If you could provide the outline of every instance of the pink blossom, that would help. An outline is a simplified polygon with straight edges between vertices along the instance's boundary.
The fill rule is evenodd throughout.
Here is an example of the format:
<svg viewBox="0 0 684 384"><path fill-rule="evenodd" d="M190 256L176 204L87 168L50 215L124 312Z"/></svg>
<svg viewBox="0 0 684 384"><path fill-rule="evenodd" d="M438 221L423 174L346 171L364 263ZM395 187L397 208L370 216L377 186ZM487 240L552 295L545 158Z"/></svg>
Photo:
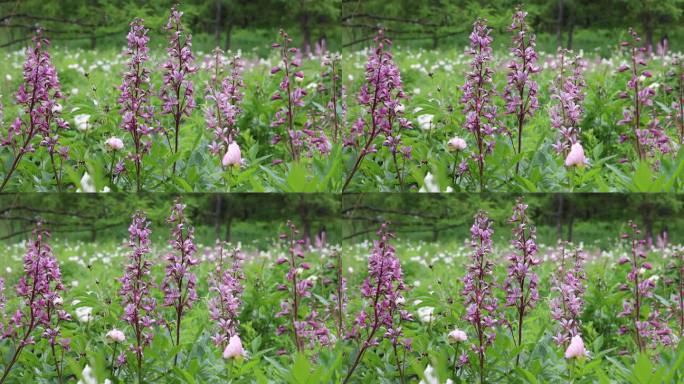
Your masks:
<svg viewBox="0 0 684 384"><path fill-rule="evenodd" d="M117 151L123 149L124 145L123 141L120 138L116 137L112 137L108 139L107 139L105 143L107 149L113 151Z"/></svg>
<svg viewBox="0 0 684 384"><path fill-rule="evenodd" d="M459 137L454 137L448 141L447 146L450 151L461 151L466 149L467 148L467 144L465 140Z"/></svg>
<svg viewBox="0 0 684 384"><path fill-rule="evenodd" d="M578 358L584 357L587 355L587 351L585 349L584 342L579 334L574 336L573 336L569 345L565 352L565 359Z"/></svg>
<svg viewBox="0 0 684 384"><path fill-rule="evenodd" d="M584 152L583 148L580 142L577 142L571 146L571 149L565 161L565 166L569 167L573 166L582 167L586 165L587 163Z"/></svg>
<svg viewBox="0 0 684 384"><path fill-rule="evenodd" d="M113 329L106 333L106 338L108 342L112 342L117 343L125 341L126 338L124 333L120 330L116 329Z"/></svg>
<svg viewBox="0 0 684 384"><path fill-rule="evenodd" d="M223 352L223 358L228 359L239 358L243 356L245 351L244 351L242 343L240 338L237 334L229 338L229 342Z"/></svg>
<svg viewBox="0 0 684 384"><path fill-rule="evenodd" d="M228 147L227 151L224 156L222 160L222 164L224 167L233 166L240 166L241 162L241 151L239 146L236 142L232 142Z"/></svg>
<svg viewBox="0 0 684 384"><path fill-rule="evenodd" d="M467 334L463 331L459 329L454 329L448 334L448 338L450 342L463 342L467 340L468 338Z"/></svg>

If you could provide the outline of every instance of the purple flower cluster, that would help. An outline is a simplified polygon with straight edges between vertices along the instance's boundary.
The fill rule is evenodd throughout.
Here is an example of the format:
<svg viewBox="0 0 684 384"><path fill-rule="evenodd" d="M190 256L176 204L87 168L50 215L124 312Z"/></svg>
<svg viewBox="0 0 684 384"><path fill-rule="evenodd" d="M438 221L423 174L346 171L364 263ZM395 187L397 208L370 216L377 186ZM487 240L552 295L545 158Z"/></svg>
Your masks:
<svg viewBox="0 0 684 384"><path fill-rule="evenodd" d="M65 98L61 91L58 76L47 49L51 43L44 38L40 29L32 39L33 45L26 51L26 58L23 68L23 75L24 83L20 85L15 97L16 102L24 111L27 121L23 121L19 115L10 126L6 136L0 135L0 147L11 147L13 152L13 161L0 187L1 192L17 168L24 154L36 152L34 138L40 137L39 145L45 147L49 155L57 187L61 191L61 163L58 170L57 159L67 160L68 156L68 147L59 146L59 130L69 128L69 124L59 117L62 107L57 101Z"/></svg>
<svg viewBox="0 0 684 384"><path fill-rule="evenodd" d="M583 296L586 289L584 284L586 280L586 275L584 271L584 265L586 258L585 253L580 249L575 249L571 251L572 255L572 260L568 256L567 243L562 243L560 247L560 259L557 271L552 276L552 286L551 291L558 294L550 300L549 305L552 319L558 322L559 330L553 338L557 345L567 346L572 338L580 334L580 319L583 303ZM565 265L568 261L572 262L571 266Z"/></svg>
<svg viewBox="0 0 684 384"><path fill-rule="evenodd" d="M270 72L272 76L282 72L282 79L279 85L279 89L271 98L272 101L284 102L284 105L275 113L275 120L271 122L271 127L276 127L285 126L287 138L287 148L293 160L298 160L301 152L305 144L305 133L301 130L297 129L295 125L296 111L297 107L305 107L304 98L307 94L307 90L295 84L302 82L304 78L304 73L300 68L302 59L300 51L295 47L291 47L292 40L285 31L280 30L280 43L272 43L272 48L279 50L282 65L274 66ZM280 135L276 134L273 138L272 143L277 144L282 139Z"/></svg>
<svg viewBox="0 0 684 384"><path fill-rule="evenodd" d="M553 147L557 153L567 155L572 145L579 142L580 130L579 126L583 110L582 104L584 100L586 83L583 77L583 73L586 67L586 63L578 56L570 57L570 52L561 48L558 53L559 63L558 75L552 87L552 92L551 99L555 101L549 111L551 122L551 126L558 131L559 135L557 140Z"/></svg>
<svg viewBox="0 0 684 384"><path fill-rule="evenodd" d="M629 221L630 232L622 234L621 238L629 242L630 257L621 257L618 263L622 265L629 265L630 270L627 276L627 283L621 284L620 289L631 293L631 297L626 298L623 302L623 309L617 316L628 318L632 321L631 329L624 325L620 327L619 334L633 333L638 350L642 352L647 348L656 348L658 344L669 346L675 345L675 338L666 320L661 319L660 312L654 305L648 311L649 301L653 297L656 284L654 278L645 278L645 272L653 268L651 263L645 261L647 257L646 240L640 239L641 231L634 222ZM648 313L647 319L642 318L644 313Z"/></svg>
<svg viewBox="0 0 684 384"><path fill-rule="evenodd" d="M492 83L493 69L489 66L493 58L491 44L493 40L490 35L491 29L487 27L486 20L478 19L473 26L473 30L470 35L470 48L469 53L472 57L471 70L466 73L466 82L462 88L463 94L461 102L464 104L465 128L474 135L477 145L477 152L473 151L470 157L477 163L479 171L480 191L484 190L484 166L485 156L491 152L495 144L494 135L497 129L497 109L491 98L496 92ZM461 174L468 168L465 159L458 168Z"/></svg>
<svg viewBox="0 0 684 384"><path fill-rule="evenodd" d="M541 263L541 259L537 258L536 231L535 227L530 225L526 212L528 207L520 197L514 206L512 218L508 221L516 226L512 230L513 239L511 244L515 251L508 256L507 277L504 282L504 288L506 295L505 306L515 308L515 319L511 322L511 331L513 326L517 327L517 338L516 342L518 346L522 345L524 317L528 310L532 310L539 299L538 286L538 275L531 270ZM519 353L516 358L516 365L519 361Z"/></svg>
<svg viewBox="0 0 684 384"><path fill-rule="evenodd" d="M648 70L639 68L647 66L646 53L646 48L640 46L641 39L635 31L630 28L629 33L632 40L622 42L621 45L630 50L631 65L623 64L618 68L618 72L630 71L631 78L627 83L628 90L620 93L620 98L630 100L630 105L623 110L623 118L617 122L617 125L631 125L634 134L631 138L624 134L620 136L620 143L630 140L634 141L635 149L640 160L644 160L655 155L656 151L666 154L672 151L670 139L661 127L653 102L656 92L654 87L645 85L645 80L652 77L652 73ZM646 107L651 107L652 115L645 128L642 127L646 114Z"/></svg>
<svg viewBox="0 0 684 384"><path fill-rule="evenodd" d="M5 382L11 370L26 346L36 344L35 335L35 330L42 329L41 336L47 340L55 356L56 368L61 379L61 363L57 363L54 346L58 345L67 350L69 346L69 339L60 339L60 322L70 320L70 315L65 311L61 309L62 298L59 294L65 289L62 283L59 265L47 241L50 236L39 221L33 231L23 263L24 274L20 279L16 287L17 296L23 301L23 305L11 317L8 323L2 327L3 331L0 340L11 338L14 342L14 349L11 360L6 365L0 383Z"/></svg>
<svg viewBox="0 0 684 384"><path fill-rule="evenodd" d="M536 64L538 57L535 50L536 44L535 35L530 33L530 28L526 21L527 12L518 7L513 16L513 21L509 29L513 34L511 52L515 58L508 63L507 83L504 93L504 98L506 105L505 114L516 116L517 136L517 153L522 153L522 142L523 128L527 117L532 117L539 106L537 97L538 85L530 76L542 71ZM516 174L519 168L516 163Z"/></svg>
<svg viewBox="0 0 684 384"><path fill-rule="evenodd" d="M243 99L245 85L242 78L244 64L239 55L234 55L230 61L230 74L222 80L224 63L223 51L217 48L213 52L214 56L212 80L207 89L207 100L212 104L205 111L205 119L208 129L213 132L214 138L209 147L210 152L221 160L227 152L230 144L236 141L239 131L237 124L237 120L241 112L240 105Z"/></svg>
<svg viewBox="0 0 684 384"><path fill-rule="evenodd" d="M137 18L130 24L131 28L127 36L128 47L126 53L130 58L123 76L123 82L119 88L121 92L118 102L122 119L121 127L132 135L135 152L128 155L135 164L137 192L142 190L142 158L150 149L152 142L148 137L155 131L153 107L150 102L150 70L144 66L149 59L149 38L147 34L148 30L144 27L142 19ZM118 169L123 171L123 165L118 165Z"/></svg>
<svg viewBox="0 0 684 384"><path fill-rule="evenodd" d="M172 154L178 153L180 128L183 116L189 117L196 105L193 96L193 83L188 77L198 70L193 64L195 59L191 51L191 35L185 34L181 21L182 14L174 5L165 28L172 33L168 50L169 59L161 66L164 70L163 79L163 86L161 90L160 97L163 104L161 114L173 116L173 138L174 142L172 147L168 130L165 131ZM176 163L174 160L173 169L173 175L176 170Z"/></svg>
<svg viewBox="0 0 684 384"><path fill-rule="evenodd" d="M403 337L401 323L403 321L412 321L412 315L402 307L404 300L403 293L408 289L403 280L403 272L394 247L389 242L396 236L388 231L388 223L383 223L377 232L378 240L374 240L373 247L368 262L368 274L361 287L361 294L366 303L355 319L351 330L347 337L361 342L354 361L344 381L346 383L361 360L367 349L379 345L382 338L389 340L393 347L399 372L403 378L403 369L397 353L397 346L402 346L407 350L411 350L411 340Z"/></svg>
<svg viewBox="0 0 684 384"><path fill-rule="evenodd" d="M244 260L244 255L240 249L234 249L224 258L226 252L224 244L218 243L215 251L219 254L217 264L213 274L210 279L210 291L216 294L208 300L209 317L216 323L216 331L212 337L214 344L223 350L232 336L238 335L239 317L241 302L241 297L244 290L243 283L245 277L242 269L242 265Z"/></svg>
<svg viewBox="0 0 684 384"><path fill-rule="evenodd" d="M199 260L194 257L197 249L194 243L194 228L188 224L184 211L186 207L178 198L173 206L167 221L171 226L171 237L169 241L172 251L166 257L165 275L161 287L164 295L163 306L174 308L175 334L175 346L180 345L181 327L182 319L187 310L191 309L194 302L198 299L196 291L197 278L195 274L190 272L190 268L198 264ZM177 361L177 354L174 358L174 366Z"/></svg>
<svg viewBox="0 0 684 384"><path fill-rule="evenodd" d="M344 191L357 171L360 164L366 155L377 152L375 139L381 135L385 138L382 145L388 148L392 156L398 181L403 188L403 171L399 166L397 157L398 153L406 160L411 158L411 147L403 145L401 139L401 129L411 129L411 122L402 116L405 107L400 101L408 96L404 93L399 68L394 62L390 51L391 41L385 38L382 29L375 38L376 48L371 52L366 66L365 77L366 83L362 86L357 100L361 106L366 108L366 114L370 120L368 123L364 117L360 117L352 125L348 136L344 138L344 146L355 148L358 152L354 165L343 186Z"/></svg>
<svg viewBox="0 0 684 384"><path fill-rule="evenodd" d="M122 285L119 292L124 310L123 320L132 327L135 335L135 343L131 343L129 348L136 356L138 364L137 369L139 380L142 376L143 348L149 345L153 337L152 329L156 323L156 301L151 295L150 289L153 285L150 275L152 263L149 259L150 249L150 239L151 231L149 222L143 213L136 213L129 228L129 245L131 251L124 275L120 280ZM117 365L122 365L125 361L126 355L123 351L117 359Z"/></svg>
<svg viewBox="0 0 684 384"><path fill-rule="evenodd" d="M501 319L498 311L499 303L492 290L497 284L493 279L493 263L489 258L492 252L492 237L493 233L492 222L484 212L479 212L475 217L471 230L471 244L473 251L464 281L463 293L466 310L465 318L474 328L477 335L477 341L471 345L471 349L479 356L479 370L480 376L484 381L485 354L486 348L492 344L496 336L494 329ZM467 362L467 354L465 351L459 359L461 364Z"/></svg>
<svg viewBox="0 0 684 384"><path fill-rule="evenodd" d="M335 341L324 322L320 320L320 315L313 304L312 289L314 285L314 279L303 277L304 272L311 269L311 265L303 260L305 256L304 253L305 239L299 239L299 232L294 223L288 220L287 225L289 232L280 235L281 240L287 242L288 252L288 257L281 257L276 261L276 265L286 265L288 269L285 276L287 282L279 285L277 290L287 292L289 296L281 301L281 310L276 314L276 318L289 317L291 321L290 329L284 325L280 325L277 330L278 336L287 332L292 332L293 340L297 351L301 352L308 348L312 349L317 345L330 345ZM309 304L308 313L305 313L305 304L308 300Z"/></svg>

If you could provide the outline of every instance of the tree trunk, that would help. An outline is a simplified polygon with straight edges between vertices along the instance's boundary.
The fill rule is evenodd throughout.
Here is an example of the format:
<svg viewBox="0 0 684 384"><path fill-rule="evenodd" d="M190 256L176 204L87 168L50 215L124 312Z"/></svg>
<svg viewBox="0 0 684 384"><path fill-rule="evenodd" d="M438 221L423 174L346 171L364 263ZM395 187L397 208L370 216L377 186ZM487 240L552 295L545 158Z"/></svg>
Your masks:
<svg viewBox="0 0 684 384"><path fill-rule="evenodd" d="M216 0L215 5L215 15L214 32L215 46L219 48L220 44L222 19L222 6L220 0Z"/></svg>
<svg viewBox="0 0 684 384"><path fill-rule="evenodd" d="M562 43L562 35L563 13L563 0L558 0L558 12L556 29L557 49L558 49L562 48L563 44Z"/></svg>
<svg viewBox="0 0 684 384"><path fill-rule="evenodd" d="M564 202L564 197L562 194L558 194L556 199L557 203L556 223L557 233L557 240L560 241L563 239L563 224Z"/></svg>
<svg viewBox="0 0 684 384"><path fill-rule="evenodd" d="M225 31L225 35L226 39L225 44L225 51L229 51L231 49L232 39L231 40L232 34L232 30L233 26L232 23L227 23L227 25Z"/></svg>
<svg viewBox="0 0 684 384"><path fill-rule="evenodd" d="M93 32L90 36L90 49L92 50L96 49L97 41L97 39L95 33Z"/></svg>
<svg viewBox="0 0 684 384"><path fill-rule="evenodd" d="M567 228L568 228L567 236L567 240L568 242L572 242L573 240L573 228L574 218L572 214L571 214L568 220Z"/></svg>
<svg viewBox="0 0 684 384"><path fill-rule="evenodd" d="M570 12L570 15L568 19L567 33L568 35L566 48L570 50L572 49L573 45L574 22L574 16L572 12Z"/></svg>
<svg viewBox="0 0 684 384"><path fill-rule="evenodd" d="M227 218L226 219L226 224L225 241L230 242L231 242L232 238L231 240L232 233L231 231L232 229L232 221L233 219L232 214L229 213Z"/></svg>
<svg viewBox="0 0 684 384"><path fill-rule="evenodd" d="M434 32L432 38L432 49L435 50L437 49L439 44L439 40L437 35L436 32Z"/></svg>
<svg viewBox="0 0 684 384"><path fill-rule="evenodd" d="M303 38L303 46L302 51L307 54L311 52L311 31L309 23L309 16L305 11L300 18L300 27Z"/></svg>
<svg viewBox="0 0 684 384"><path fill-rule="evenodd" d="M436 225L433 225L432 230L432 240L433 242L437 242L439 237L439 231Z"/></svg>
<svg viewBox="0 0 684 384"><path fill-rule="evenodd" d="M645 37L646 41L646 47L649 54L653 52L653 43L654 29L653 25L651 21L651 17L650 15L646 15L643 20L644 24Z"/></svg>
<svg viewBox="0 0 684 384"><path fill-rule="evenodd" d="M223 214L223 209L222 205L223 201L221 194L216 194L214 200L214 226L215 238L216 240L220 239L221 221Z"/></svg>

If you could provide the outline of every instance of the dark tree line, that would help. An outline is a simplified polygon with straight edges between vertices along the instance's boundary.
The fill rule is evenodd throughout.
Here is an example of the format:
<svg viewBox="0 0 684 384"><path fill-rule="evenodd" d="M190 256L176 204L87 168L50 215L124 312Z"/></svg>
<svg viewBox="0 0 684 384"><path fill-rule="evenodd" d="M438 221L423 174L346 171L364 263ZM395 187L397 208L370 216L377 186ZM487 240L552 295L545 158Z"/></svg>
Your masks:
<svg viewBox="0 0 684 384"><path fill-rule="evenodd" d="M19 44L29 39L32 31L41 25L48 37L55 41L87 40L92 48L97 48L102 41L125 33L131 20L136 17L144 18L147 27L160 32L165 23L171 6L180 2L169 0L151 2L136 0L63 0L57 1L35 0L10 1L0 0L0 47ZM275 39L279 28L289 29L291 35L298 36L302 47L307 51L319 40L335 40L339 24L340 5L338 0L187 0L179 3L179 7L185 14L184 22L193 33L211 36L215 45L227 49L231 48L233 33L239 29L272 31Z"/></svg>
<svg viewBox="0 0 684 384"><path fill-rule="evenodd" d="M535 31L555 34L557 47L572 48L574 35L579 29L618 29L625 30L629 27L634 27L644 34L646 44L652 48L657 43L656 39L666 37L670 30L681 29L684 0L527 0L411 0L379 1L342 0L342 23L345 28L343 45L352 46L369 41L379 28L385 29L387 37L395 41L416 40L431 40L433 48L437 48L443 39L457 35L465 38L472 27L473 21L479 17L487 18L491 27L502 33L510 23L510 16L517 5L523 4Z"/></svg>

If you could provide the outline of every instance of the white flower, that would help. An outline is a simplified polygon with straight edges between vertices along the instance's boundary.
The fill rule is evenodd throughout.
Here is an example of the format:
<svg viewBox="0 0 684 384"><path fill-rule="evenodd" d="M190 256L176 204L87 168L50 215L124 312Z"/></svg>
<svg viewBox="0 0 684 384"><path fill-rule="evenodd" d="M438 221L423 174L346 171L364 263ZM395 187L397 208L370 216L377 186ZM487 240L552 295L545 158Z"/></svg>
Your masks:
<svg viewBox="0 0 684 384"><path fill-rule="evenodd" d="M454 329L448 334L448 338L449 342L462 342L467 340L468 338L467 334L463 331L459 329Z"/></svg>
<svg viewBox="0 0 684 384"><path fill-rule="evenodd" d="M126 338L124 333L120 330L116 329L113 329L106 333L106 338L108 342L112 342L117 343L125 341Z"/></svg>
<svg viewBox="0 0 684 384"><path fill-rule="evenodd" d="M395 113L399 114L404 112L405 110L405 106L403 104L399 103L394 108Z"/></svg>
<svg viewBox="0 0 684 384"><path fill-rule="evenodd" d="M79 93L79 89L77 88L72 88L70 92L73 95L77 95Z"/></svg>
<svg viewBox="0 0 684 384"><path fill-rule="evenodd" d="M424 185L419 190L419 192L428 193L439 193L440 191L439 185L437 184L433 175L429 172L425 175L424 181Z"/></svg>
<svg viewBox="0 0 684 384"><path fill-rule="evenodd" d="M79 131L84 132L88 130L89 128L89 120L91 116L88 114L80 114L74 116L74 120L76 127Z"/></svg>
<svg viewBox="0 0 684 384"><path fill-rule="evenodd" d="M82 372L82 374L83 380L79 380L76 384L97 384L97 381L90 366L86 364Z"/></svg>
<svg viewBox="0 0 684 384"><path fill-rule="evenodd" d="M61 113L63 109L62 105L58 103L55 103L52 108L52 112L55 113Z"/></svg>
<svg viewBox="0 0 684 384"><path fill-rule="evenodd" d="M419 384L439 384L439 378L438 378L434 369L430 364L428 364L423 373L424 377L424 379L420 380ZM453 381L451 379L447 379L444 384L453 384Z"/></svg>
<svg viewBox="0 0 684 384"><path fill-rule="evenodd" d="M112 151L116 151L120 150L124 148L124 145L123 140L117 137L111 137L105 141L105 145L108 150Z"/></svg>
<svg viewBox="0 0 684 384"><path fill-rule="evenodd" d="M467 144L465 140L463 138L457 137L453 137L448 141L447 146L449 150L453 152L465 150L467 148Z"/></svg>
<svg viewBox="0 0 684 384"><path fill-rule="evenodd" d="M425 130L429 130L432 129L434 115L430 114L422 114L424 115L419 115L417 118L418 123L421 129Z"/></svg>
<svg viewBox="0 0 684 384"><path fill-rule="evenodd" d="M83 307L76 308L75 312L76 312L77 319L81 322L86 323L90 322L93 318L92 313L92 307L83 306Z"/></svg>
<svg viewBox="0 0 684 384"><path fill-rule="evenodd" d="M63 298L61 296L57 296L53 299L53 303L55 306L59 306L63 304Z"/></svg>
<svg viewBox="0 0 684 384"><path fill-rule="evenodd" d="M432 307L422 307L417 309L417 311L419 319L423 322L430 322L433 318L434 308Z"/></svg>
<svg viewBox="0 0 684 384"><path fill-rule="evenodd" d="M80 192L89 193L95 193L96 191L94 181L87 171L85 172L80 181L81 187L78 191Z"/></svg>

